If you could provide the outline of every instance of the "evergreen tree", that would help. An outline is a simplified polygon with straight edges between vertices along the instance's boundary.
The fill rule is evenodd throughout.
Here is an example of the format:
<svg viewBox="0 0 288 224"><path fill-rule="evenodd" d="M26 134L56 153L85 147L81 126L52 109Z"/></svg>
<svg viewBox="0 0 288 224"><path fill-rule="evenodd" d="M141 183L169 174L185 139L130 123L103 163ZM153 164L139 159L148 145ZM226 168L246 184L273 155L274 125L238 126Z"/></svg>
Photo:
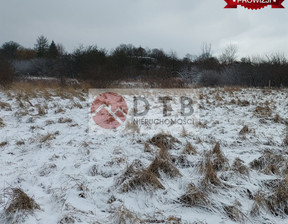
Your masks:
<svg viewBox="0 0 288 224"><path fill-rule="evenodd" d="M49 48L48 41L48 39L42 35L43 36L38 37L37 40L36 44L35 45L35 49L37 53L38 58L39 57L43 57L46 56Z"/></svg>
<svg viewBox="0 0 288 224"><path fill-rule="evenodd" d="M59 57L59 53L56 45L54 41L52 41L49 47L48 52L48 57L53 58L57 58L58 55Z"/></svg>

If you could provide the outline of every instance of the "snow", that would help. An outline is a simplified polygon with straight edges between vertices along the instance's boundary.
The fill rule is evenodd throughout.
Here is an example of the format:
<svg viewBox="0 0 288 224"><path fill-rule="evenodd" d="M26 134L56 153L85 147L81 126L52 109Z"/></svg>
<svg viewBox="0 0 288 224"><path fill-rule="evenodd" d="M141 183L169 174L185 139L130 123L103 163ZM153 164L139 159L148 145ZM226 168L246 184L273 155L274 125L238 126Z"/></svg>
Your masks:
<svg viewBox="0 0 288 224"><path fill-rule="evenodd" d="M50 88L49 95L45 100L45 91L38 90L35 94L9 90L0 90L0 101L11 104L11 110L0 107L0 114L5 126L0 128L0 144L7 141L8 145L0 146L0 190L11 187L19 187L39 204L41 210L37 210L25 217L23 223L73 223L104 223L129 223L128 217L125 222L119 222L119 210L123 213L130 211L133 215L141 220L166 220L166 223L174 223L167 221L169 216L179 217L182 223L235 223L225 213L222 205L233 205L237 201L241 203L240 209L245 216L245 223L287 223L287 217L275 216L264 209L258 217L251 216L250 212L254 201L247 196L247 188L254 195L259 189L268 194L272 193L262 184L267 180L284 179L281 175L267 175L257 170L249 169L250 176L240 175L230 170L217 172L217 176L230 187L215 186L213 190L206 192L213 206L201 207L187 207L176 200L187 191L188 184L193 183L199 187L203 176L197 170L197 165L203 158L203 153L213 148L216 142L219 142L223 153L227 158L231 167L235 158L239 157L248 168L250 162L258 158L267 150L283 155L287 160L287 147L283 143L286 132L285 122L275 122L273 119L278 113L283 120L288 119L288 90L239 89L235 90L220 88L199 88L192 90L185 90L186 95L191 96L195 103L193 119L197 122L193 125L184 125L187 135L182 136L183 125L170 126L140 126L138 132L124 125L115 130L106 130L96 126L89 113L93 97L80 89L62 94ZM159 149L150 144L150 152L145 152L144 143L163 130L181 141L168 153L179 157L187 141L197 148L198 154L185 156L194 166L186 167L176 166L183 177L170 178L162 173L159 180L166 188L152 191L134 190L123 193L117 184L117 180L134 160L139 159L147 167L152 163ZM0 223L5 223L5 208L10 200L0 191ZM272 111L272 116L259 116L254 112L257 105L265 106L267 101ZM131 94L137 90L112 90L121 92L130 109L133 105ZM146 118L152 119L163 110L155 104ZM36 108L37 104L48 107L45 115L39 115ZM157 96L171 94L175 94L175 90L156 90ZM149 102L156 103L155 91L147 90ZM244 135L238 135L244 125L248 126L250 131ZM238 100L248 100L250 105L244 106L236 104ZM71 118L71 122L58 123L60 118ZM179 103L175 100L175 111L179 111ZM64 112L57 113L58 108L64 108ZM178 90L177 97L185 91ZM18 105L20 101L24 104L22 108ZM108 202L112 196L116 199ZM233 98L236 103L230 103ZM133 117L129 111L128 117ZM171 117L179 115L172 114ZM49 133L49 138L45 139Z"/></svg>

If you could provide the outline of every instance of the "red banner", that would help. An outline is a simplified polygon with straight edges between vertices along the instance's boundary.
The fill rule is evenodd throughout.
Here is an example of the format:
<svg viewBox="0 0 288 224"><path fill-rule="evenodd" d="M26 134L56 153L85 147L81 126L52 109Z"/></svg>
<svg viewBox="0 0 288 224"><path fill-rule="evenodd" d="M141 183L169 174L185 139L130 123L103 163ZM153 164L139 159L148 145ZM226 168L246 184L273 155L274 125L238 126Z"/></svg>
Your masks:
<svg viewBox="0 0 288 224"><path fill-rule="evenodd" d="M285 1L283 0L223 0L228 4L223 8L237 8L237 5L239 5L249 9L255 10L263 8L269 5L271 5L272 8L284 8L281 4Z"/></svg>

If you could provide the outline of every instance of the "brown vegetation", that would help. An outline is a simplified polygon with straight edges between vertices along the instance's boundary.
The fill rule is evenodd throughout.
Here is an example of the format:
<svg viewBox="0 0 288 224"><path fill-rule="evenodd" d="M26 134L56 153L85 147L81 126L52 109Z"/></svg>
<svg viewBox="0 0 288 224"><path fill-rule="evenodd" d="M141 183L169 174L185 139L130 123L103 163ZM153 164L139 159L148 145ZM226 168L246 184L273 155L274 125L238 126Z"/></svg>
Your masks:
<svg viewBox="0 0 288 224"><path fill-rule="evenodd" d="M6 189L5 192L7 194L10 196L10 203L8 207L5 210L6 213L16 213L17 211L32 212L36 209L40 209L40 206L30 197L21 189L19 188L12 188L10 189Z"/></svg>
<svg viewBox="0 0 288 224"><path fill-rule="evenodd" d="M185 194L182 195L179 199L180 202L187 206L192 206L207 207L209 204L210 206L210 201L207 195L196 187L194 184L190 184Z"/></svg>
<svg viewBox="0 0 288 224"><path fill-rule="evenodd" d="M160 148L164 147L166 149L172 149L175 145L175 143L180 143L180 141L176 138L169 134L159 133L150 139L149 142L150 143Z"/></svg>

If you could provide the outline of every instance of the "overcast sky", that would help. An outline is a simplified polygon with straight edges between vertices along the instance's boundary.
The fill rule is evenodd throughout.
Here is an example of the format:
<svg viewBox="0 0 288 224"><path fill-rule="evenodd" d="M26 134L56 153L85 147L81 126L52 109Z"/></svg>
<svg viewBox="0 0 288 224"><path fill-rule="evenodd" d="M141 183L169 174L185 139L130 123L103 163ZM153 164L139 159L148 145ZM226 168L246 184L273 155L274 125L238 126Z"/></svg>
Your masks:
<svg viewBox="0 0 288 224"><path fill-rule="evenodd" d="M286 9L271 9L271 5L264 9L253 11L238 6L238 9L224 9L225 4L224 0L112 0L51 0L47 1L39 0L0 0L1 5L0 12L0 45L10 40L15 41L25 47L33 47L38 36L43 35L57 43L62 43L67 51L71 52L81 44L85 46L95 44L100 48L113 49L122 43L151 48L161 48L167 52L176 51L179 58L188 54L196 55L200 53L203 42L211 43L214 55L218 55L227 44L237 44L239 49L239 57L246 55L266 54L272 52L281 52L288 56L288 31L286 22L288 21L288 0L284 1L283 5Z"/></svg>

